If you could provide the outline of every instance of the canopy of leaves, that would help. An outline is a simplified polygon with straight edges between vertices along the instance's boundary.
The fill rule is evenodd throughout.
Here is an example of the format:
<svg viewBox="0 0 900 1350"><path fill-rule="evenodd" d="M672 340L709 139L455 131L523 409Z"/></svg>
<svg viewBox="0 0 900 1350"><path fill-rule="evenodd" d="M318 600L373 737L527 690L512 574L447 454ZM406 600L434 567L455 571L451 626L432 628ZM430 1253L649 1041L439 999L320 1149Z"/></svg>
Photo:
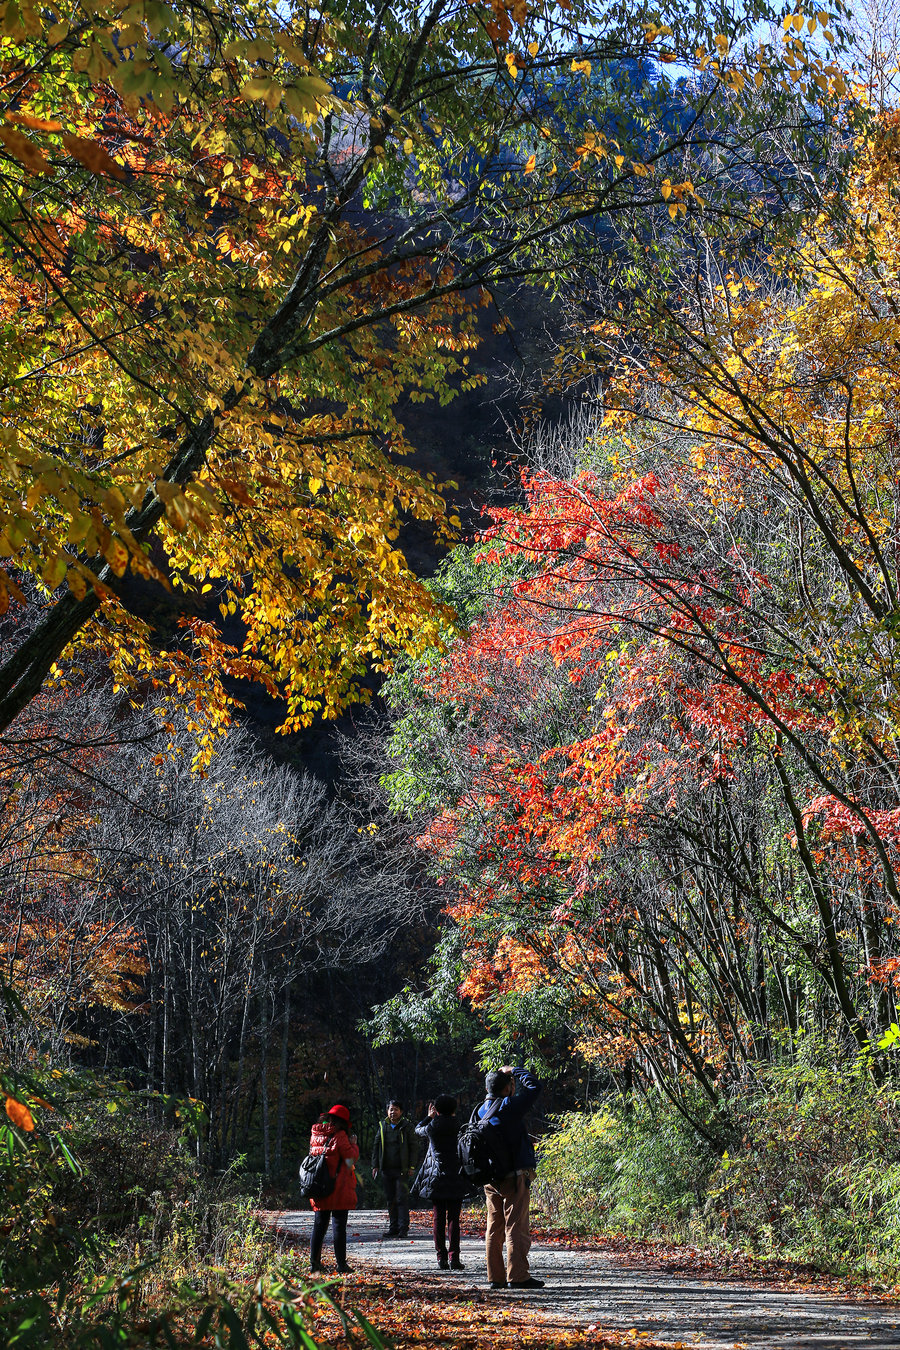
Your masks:
<svg viewBox="0 0 900 1350"><path fill-rule="evenodd" d="M892 118L860 148L850 206L852 228L833 229L826 218L788 261L803 290L733 274L696 297L647 310L647 326L605 334L622 367L583 455L593 466L564 477L525 475L525 508L496 509L478 569L517 568L443 655L417 667L399 702L420 736L393 738L402 806L416 791L432 805L432 821L420 841L453 895L447 909L470 954L462 992L478 1004L506 1009L510 1029L527 1030L535 991L558 987L562 1016L581 1055L615 1076L641 1074L687 1101L677 1082L690 1078L713 1103L754 1079L755 1066L787 1053L810 1014L868 1055L896 1015L897 964L891 935L898 916L898 708L896 679L897 427L893 263L898 221L889 179L897 128Z"/></svg>
<svg viewBox="0 0 900 1350"><path fill-rule="evenodd" d="M3 101L0 128L0 554L9 561L0 596L21 595L22 572L38 578L48 602L39 624L20 641L0 672L0 723L9 724L74 637L104 647L122 684L148 673L200 708L211 730L228 720L225 679L258 679L286 696L285 730L336 711L395 647L432 641L438 613L397 546L400 522L414 517L444 532L454 527L434 486L397 462L407 448L397 409L401 396L445 398L466 379L475 305L501 276L547 274L545 245L565 250L584 220L637 213L679 218L706 208L727 222L751 185L734 166L761 163L756 83L771 87L770 123L790 128L804 163L828 118L797 116L796 89L826 97L842 88L840 75L788 21L779 38L748 58L724 32L684 13L676 0L649 26L627 9L440 1L424 6L183 5L105 0L91 7L7 5L2 13ZM686 58L702 74L696 105L656 78L646 56L674 60L674 23ZM152 634L138 598L163 585L183 593L180 636ZM239 631L225 643L201 606L206 592ZM840 42L840 15L820 11L803 30L826 26L828 42ZM783 155L766 181L805 183Z"/></svg>

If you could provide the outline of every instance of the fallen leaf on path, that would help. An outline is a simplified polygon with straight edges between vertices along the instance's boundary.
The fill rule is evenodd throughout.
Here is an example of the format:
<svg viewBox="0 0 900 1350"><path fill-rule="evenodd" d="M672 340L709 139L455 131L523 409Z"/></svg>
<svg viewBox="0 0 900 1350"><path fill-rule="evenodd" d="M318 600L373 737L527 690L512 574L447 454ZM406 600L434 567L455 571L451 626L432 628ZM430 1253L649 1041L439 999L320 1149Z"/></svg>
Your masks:
<svg viewBox="0 0 900 1350"><path fill-rule="evenodd" d="M596 1323L587 1328L523 1306L513 1308L470 1288L447 1284L435 1277L395 1271L390 1276L360 1271L346 1284L340 1298L345 1309L357 1308L400 1350L435 1350L439 1346L454 1350L575 1350L581 1346L593 1350L614 1350L638 1344L652 1350L674 1350L670 1342L654 1341L647 1332L606 1330ZM325 1312L317 1319L317 1336L322 1346L334 1350L345 1347L336 1314Z"/></svg>

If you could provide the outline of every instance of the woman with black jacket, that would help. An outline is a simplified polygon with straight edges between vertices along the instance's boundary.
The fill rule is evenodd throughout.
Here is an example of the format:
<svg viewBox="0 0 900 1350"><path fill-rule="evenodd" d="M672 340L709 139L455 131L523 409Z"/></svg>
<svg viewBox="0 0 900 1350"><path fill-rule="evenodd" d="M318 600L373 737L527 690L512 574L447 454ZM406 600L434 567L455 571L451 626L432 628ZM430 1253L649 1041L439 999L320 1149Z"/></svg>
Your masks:
<svg viewBox="0 0 900 1350"><path fill-rule="evenodd" d="M434 1240L438 1264L441 1269L464 1270L460 1257L460 1218L462 1201L468 1188L459 1166L457 1143L459 1126L456 1117L457 1101L452 1097L443 1095L430 1104L428 1117L416 1125L416 1134L428 1141L429 1149L420 1171L417 1187L423 1199L432 1203Z"/></svg>

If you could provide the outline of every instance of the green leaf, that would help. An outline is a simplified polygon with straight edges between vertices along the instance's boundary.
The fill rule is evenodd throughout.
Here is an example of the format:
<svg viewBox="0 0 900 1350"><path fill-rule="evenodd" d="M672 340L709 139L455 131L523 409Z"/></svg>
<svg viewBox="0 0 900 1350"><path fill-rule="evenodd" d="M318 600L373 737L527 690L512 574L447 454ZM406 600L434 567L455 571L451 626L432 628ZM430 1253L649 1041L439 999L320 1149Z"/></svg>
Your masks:
<svg viewBox="0 0 900 1350"><path fill-rule="evenodd" d="M883 1037L877 1043L879 1049L885 1050L894 1047L900 1039L900 1026L897 1022L892 1022Z"/></svg>
<svg viewBox="0 0 900 1350"><path fill-rule="evenodd" d="M83 1171L82 1167L75 1156L71 1152L61 1137L57 1134L54 1138L70 1169L76 1176L81 1176Z"/></svg>
<svg viewBox="0 0 900 1350"><path fill-rule="evenodd" d="M378 1350L390 1350L390 1344L376 1329L360 1311L354 1309L354 1317L364 1331L369 1344L378 1348Z"/></svg>

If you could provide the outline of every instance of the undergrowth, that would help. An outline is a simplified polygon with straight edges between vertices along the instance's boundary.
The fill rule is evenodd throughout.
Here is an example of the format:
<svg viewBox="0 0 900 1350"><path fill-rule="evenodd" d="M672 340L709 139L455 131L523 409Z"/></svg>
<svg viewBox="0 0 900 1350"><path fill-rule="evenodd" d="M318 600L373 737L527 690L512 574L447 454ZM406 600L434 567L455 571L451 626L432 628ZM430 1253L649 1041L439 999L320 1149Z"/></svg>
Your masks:
<svg viewBox="0 0 900 1350"><path fill-rule="evenodd" d="M721 1246L812 1264L823 1270L893 1281L900 1270L900 1090L892 1083L877 1085L864 1058L854 1068L838 1073L825 1062L768 1068L714 1111L693 1100L688 1103L692 1124L661 1094L609 1099L589 1113L569 1113L558 1118L555 1131L543 1142L535 1197L536 1211L577 1232L657 1237L711 1247Z"/></svg>
<svg viewBox="0 0 900 1350"><path fill-rule="evenodd" d="M7 1106L0 1125L0 1344L14 1350L96 1350L222 1346L242 1350L261 1345L316 1350L315 1325L323 1306L333 1309L346 1345L384 1345L383 1339L361 1314L341 1309L326 1284L300 1280L296 1260L278 1252L270 1232L254 1217L258 1199L236 1169L215 1176L199 1165L195 1152L202 1116L192 1104L136 1091L79 1070L40 1070L27 1075L0 1069L0 1102Z"/></svg>

